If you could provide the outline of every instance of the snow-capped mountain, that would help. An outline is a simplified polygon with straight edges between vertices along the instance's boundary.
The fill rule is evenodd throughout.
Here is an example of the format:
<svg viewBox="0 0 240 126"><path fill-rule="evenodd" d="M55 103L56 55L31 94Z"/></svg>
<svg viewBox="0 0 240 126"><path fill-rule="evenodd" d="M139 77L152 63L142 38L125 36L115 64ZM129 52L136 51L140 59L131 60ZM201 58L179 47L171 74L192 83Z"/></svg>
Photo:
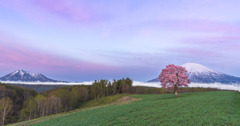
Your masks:
<svg viewBox="0 0 240 126"><path fill-rule="evenodd" d="M50 79L43 75L39 73L34 73L22 70L17 70L5 76L0 78L1 81L14 81L29 82L60 82L62 81L58 81L51 79Z"/></svg>
<svg viewBox="0 0 240 126"><path fill-rule="evenodd" d="M182 67L185 67L188 72L187 74L191 82L206 83L214 83L216 82L228 84L236 83L240 84L240 79L239 77L235 77L230 75L219 72L217 72L202 65L195 63L185 63L187 64L183 64ZM154 79L147 82L159 82L159 79L157 78Z"/></svg>

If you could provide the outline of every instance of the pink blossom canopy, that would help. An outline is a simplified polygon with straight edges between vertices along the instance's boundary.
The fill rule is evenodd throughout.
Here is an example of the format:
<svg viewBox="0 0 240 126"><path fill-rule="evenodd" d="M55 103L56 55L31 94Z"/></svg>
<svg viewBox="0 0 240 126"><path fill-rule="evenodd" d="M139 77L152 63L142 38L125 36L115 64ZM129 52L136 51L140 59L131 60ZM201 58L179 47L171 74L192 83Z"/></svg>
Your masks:
<svg viewBox="0 0 240 126"><path fill-rule="evenodd" d="M170 65L169 65L164 69L163 69L161 74L159 76L160 82L162 83L162 87L165 88L170 88L182 86L186 86L187 87L190 82L187 75L187 71L184 67L180 66L176 66L172 64Z"/></svg>

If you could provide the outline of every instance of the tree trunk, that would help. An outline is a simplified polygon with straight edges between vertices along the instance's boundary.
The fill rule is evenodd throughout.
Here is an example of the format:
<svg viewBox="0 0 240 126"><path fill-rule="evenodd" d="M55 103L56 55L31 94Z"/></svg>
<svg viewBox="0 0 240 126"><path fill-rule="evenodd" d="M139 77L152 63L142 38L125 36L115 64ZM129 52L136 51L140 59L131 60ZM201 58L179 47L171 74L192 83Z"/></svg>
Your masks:
<svg viewBox="0 0 240 126"><path fill-rule="evenodd" d="M178 97L178 91L177 93L178 87L176 86L174 86L174 92L176 97Z"/></svg>
<svg viewBox="0 0 240 126"><path fill-rule="evenodd" d="M3 119L2 126L4 126L5 118L6 108L4 108L3 113Z"/></svg>
<svg viewBox="0 0 240 126"><path fill-rule="evenodd" d="M176 89L175 94L175 96L178 97L178 93Z"/></svg>

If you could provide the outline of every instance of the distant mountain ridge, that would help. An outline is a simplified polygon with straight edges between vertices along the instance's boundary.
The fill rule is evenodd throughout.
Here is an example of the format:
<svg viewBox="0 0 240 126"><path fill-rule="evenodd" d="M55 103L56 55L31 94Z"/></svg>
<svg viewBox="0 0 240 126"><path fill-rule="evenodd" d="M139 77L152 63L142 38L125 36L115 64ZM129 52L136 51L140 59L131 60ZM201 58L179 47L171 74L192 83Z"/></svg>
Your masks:
<svg viewBox="0 0 240 126"><path fill-rule="evenodd" d="M187 74L191 82L202 83L215 83L215 82L228 84L237 83L235 84L240 84L240 77L237 77L226 74L225 73L217 72L202 65L195 63L185 63L187 64L183 64L182 67L185 67L188 72ZM157 78L154 79L147 82L159 82L159 79Z"/></svg>
<svg viewBox="0 0 240 126"><path fill-rule="evenodd" d="M23 70L17 70L0 78L1 81L14 81L29 82L65 82L63 81L59 81L47 78L47 77L42 74L38 73L34 73Z"/></svg>

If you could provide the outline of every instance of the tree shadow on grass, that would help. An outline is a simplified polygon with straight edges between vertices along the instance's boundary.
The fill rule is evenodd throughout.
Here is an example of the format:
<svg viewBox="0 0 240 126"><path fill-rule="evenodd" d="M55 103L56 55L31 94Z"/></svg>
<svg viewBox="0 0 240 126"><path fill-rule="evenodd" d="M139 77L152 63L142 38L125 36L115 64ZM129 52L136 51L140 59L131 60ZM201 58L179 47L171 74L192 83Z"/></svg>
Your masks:
<svg viewBox="0 0 240 126"><path fill-rule="evenodd" d="M173 94L172 95L165 97L164 97L160 99L158 100L161 100L172 99L179 98L177 97Z"/></svg>
<svg viewBox="0 0 240 126"><path fill-rule="evenodd" d="M165 97L164 97L158 100L174 99L178 99L187 97L195 95L196 95L198 94L190 93L181 93L177 96L176 96L173 94L169 96Z"/></svg>

